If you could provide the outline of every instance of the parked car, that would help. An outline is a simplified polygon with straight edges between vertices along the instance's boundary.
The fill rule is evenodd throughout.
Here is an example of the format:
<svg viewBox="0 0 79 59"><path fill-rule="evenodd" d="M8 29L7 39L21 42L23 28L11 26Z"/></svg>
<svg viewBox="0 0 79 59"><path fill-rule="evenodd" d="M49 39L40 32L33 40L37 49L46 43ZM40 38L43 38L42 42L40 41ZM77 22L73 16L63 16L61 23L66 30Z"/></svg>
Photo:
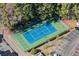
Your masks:
<svg viewBox="0 0 79 59"><path fill-rule="evenodd" d="M62 55L55 53L57 52L51 52L50 55L53 56L60 56Z"/></svg>
<svg viewBox="0 0 79 59"><path fill-rule="evenodd" d="M19 55L15 52L11 52L10 50L5 51L1 51L0 49L0 55L3 56L17 56Z"/></svg>
<svg viewBox="0 0 79 59"><path fill-rule="evenodd" d="M3 38L3 34L0 34L0 43L1 43Z"/></svg>

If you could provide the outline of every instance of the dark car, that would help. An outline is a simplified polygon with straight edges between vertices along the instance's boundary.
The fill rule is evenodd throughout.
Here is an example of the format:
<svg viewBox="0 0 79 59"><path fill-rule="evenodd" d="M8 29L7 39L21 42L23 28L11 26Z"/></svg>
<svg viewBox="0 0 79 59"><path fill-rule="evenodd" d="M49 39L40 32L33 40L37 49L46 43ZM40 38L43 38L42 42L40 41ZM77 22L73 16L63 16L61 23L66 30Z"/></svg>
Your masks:
<svg viewBox="0 0 79 59"><path fill-rule="evenodd" d="M18 53L14 52L12 52L9 50L5 51L0 51L0 55L3 56L18 56Z"/></svg>
<svg viewBox="0 0 79 59"><path fill-rule="evenodd" d="M0 43L1 43L3 38L3 34L0 34Z"/></svg>
<svg viewBox="0 0 79 59"><path fill-rule="evenodd" d="M13 55L11 56L18 56L18 54L19 53L15 52L10 53Z"/></svg>

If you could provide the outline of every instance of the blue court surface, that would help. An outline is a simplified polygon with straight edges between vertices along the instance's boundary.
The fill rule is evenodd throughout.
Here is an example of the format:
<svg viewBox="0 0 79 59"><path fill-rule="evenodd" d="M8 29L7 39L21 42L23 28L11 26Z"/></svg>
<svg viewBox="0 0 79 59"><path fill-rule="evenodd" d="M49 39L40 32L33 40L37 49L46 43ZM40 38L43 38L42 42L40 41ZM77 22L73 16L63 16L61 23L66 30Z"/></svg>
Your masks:
<svg viewBox="0 0 79 59"><path fill-rule="evenodd" d="M56 31L56 29L50 24L52 23L47 24L47 23L43 24L42 26L35 28L32 30L24 33L23 35L27 41L31 44L37 41L38 40L39 40L48 35Z"/></svg>

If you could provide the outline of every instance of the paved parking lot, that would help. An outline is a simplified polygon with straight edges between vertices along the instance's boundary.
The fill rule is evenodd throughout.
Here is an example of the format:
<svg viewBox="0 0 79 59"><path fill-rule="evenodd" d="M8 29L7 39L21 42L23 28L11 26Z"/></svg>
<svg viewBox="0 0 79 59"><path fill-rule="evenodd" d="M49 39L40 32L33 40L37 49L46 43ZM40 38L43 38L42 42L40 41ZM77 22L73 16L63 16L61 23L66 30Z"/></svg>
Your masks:
<svg viewBox="0 0 79 59"><path fill-rule="evenodd" d="M63 38L63 41L59 42L61 43L57 45L55 49L56 53L63 56L70 56L74 55L75 56L79 56L79 31L77 30L75 30L73 31L67 35L67 36Z"/></svg>

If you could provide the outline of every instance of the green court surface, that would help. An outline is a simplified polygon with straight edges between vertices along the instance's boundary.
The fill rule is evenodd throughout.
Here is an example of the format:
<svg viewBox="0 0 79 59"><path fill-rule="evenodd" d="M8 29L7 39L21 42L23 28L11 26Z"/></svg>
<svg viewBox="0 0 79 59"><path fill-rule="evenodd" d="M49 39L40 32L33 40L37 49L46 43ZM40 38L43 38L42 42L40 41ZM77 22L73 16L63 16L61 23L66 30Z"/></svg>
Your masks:
<svg viewBox="0 0 79 59"><path fill-rule="evenodd" d="M51 39L55 37L60 34L64 33L64 32L68 31L69 28L61 21L57 22L52 22L51 24L56 30L56 31L40 39L35 41L36 42L30 43L28 41L23 35L25 32L20 32L15 34L14 32L13 35L14 38L23 50L26 51L30 50L30 49L38 46ZM40 36L40 35L39 34L39 36Z"/></svg>

